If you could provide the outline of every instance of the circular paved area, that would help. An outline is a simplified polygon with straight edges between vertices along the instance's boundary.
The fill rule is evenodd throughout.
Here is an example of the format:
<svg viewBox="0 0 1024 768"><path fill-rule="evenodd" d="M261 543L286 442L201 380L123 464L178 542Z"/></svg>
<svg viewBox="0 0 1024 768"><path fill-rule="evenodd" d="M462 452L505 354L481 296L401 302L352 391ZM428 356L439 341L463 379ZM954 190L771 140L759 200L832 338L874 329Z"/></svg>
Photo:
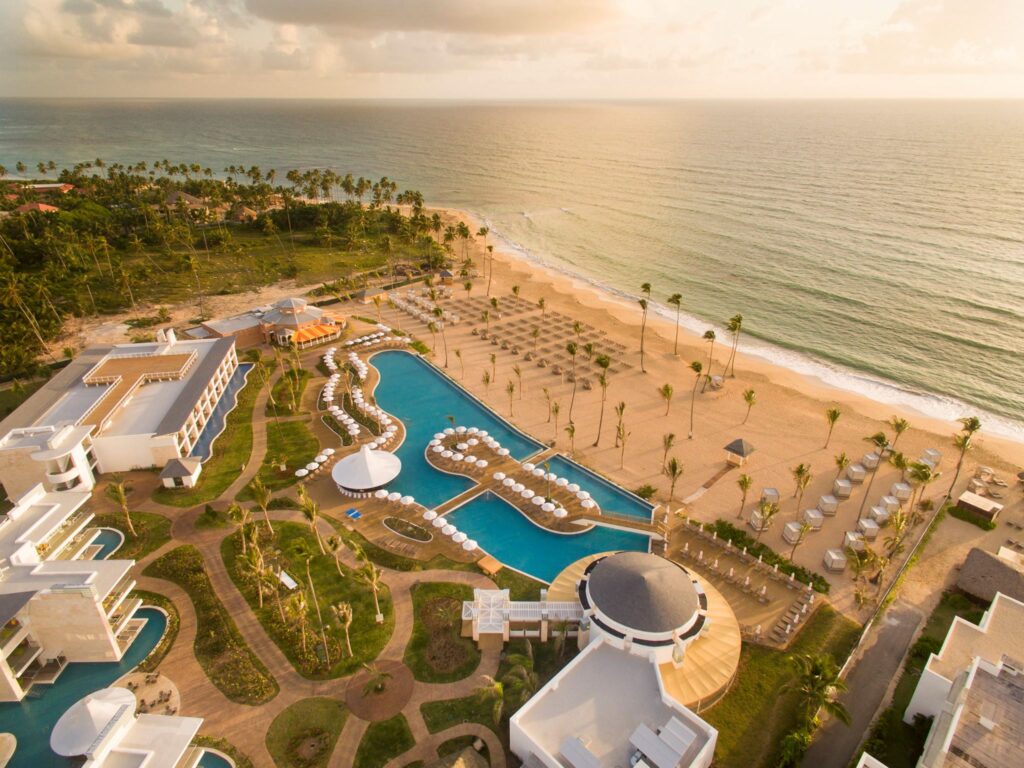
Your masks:
<svg viewBox="0 0 1024 768"><path fill-rule="evenodd" d="M370 679L371 673L365 670L352 677L346 690L346 703L353 714L361 719L369 721L379 721L388 719L399 713L409 701L414 687L414 680L411 671L403 663L393 660L378 660L376 666L379 671L388 673L391 677L386 680L385 689L379 693L372 692L364 693L364 687Z"/></svg>

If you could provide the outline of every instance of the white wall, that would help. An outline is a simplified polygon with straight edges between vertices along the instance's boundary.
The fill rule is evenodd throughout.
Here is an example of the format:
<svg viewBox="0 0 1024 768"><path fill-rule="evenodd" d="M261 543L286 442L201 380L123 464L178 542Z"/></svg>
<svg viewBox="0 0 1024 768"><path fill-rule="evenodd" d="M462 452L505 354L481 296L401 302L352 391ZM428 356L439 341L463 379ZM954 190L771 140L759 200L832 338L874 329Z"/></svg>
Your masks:
<svg viewBox="0 0 1024 768"><path fill-rule="evenodd" d="M921 714L927 717L936 717L942 709L953 683L928 668L934 653L922 673L910 703L905 712L903 719L907 724L912 724L915 716Z"/></svg>

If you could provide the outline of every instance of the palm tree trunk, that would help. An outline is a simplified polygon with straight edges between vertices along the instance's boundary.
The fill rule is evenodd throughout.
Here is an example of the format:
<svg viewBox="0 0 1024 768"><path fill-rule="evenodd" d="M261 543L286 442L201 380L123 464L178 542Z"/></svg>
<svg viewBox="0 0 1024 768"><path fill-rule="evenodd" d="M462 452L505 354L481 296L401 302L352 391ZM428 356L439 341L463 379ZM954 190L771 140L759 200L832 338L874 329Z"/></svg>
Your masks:
<svg viewBox="0 0 1024 768"><path fill-rule="evenodd" d="M306 563L307 577L319 624L322 642L323 642L325 658L328 666L330 666L330 658L328 645L326 639L326 635L320 609L315 590L314 584L311 577L310 564L310 560L307 558Z"/></svg>
<svg viewBox="0 0 1024 768"><path fill-rule="evenodd" d="M602 430L606 399L606 391L602 388L602 394L600 412L597 436L593 445L595 447L599 446Z"/></svg>

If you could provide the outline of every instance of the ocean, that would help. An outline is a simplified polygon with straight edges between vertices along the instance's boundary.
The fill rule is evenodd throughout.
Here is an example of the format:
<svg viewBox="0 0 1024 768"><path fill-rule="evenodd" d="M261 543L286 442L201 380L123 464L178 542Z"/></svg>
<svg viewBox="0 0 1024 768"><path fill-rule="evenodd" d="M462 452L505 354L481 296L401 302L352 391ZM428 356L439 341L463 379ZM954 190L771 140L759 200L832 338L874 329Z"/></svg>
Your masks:
<svg viewBox="0 0 1024 768"><path fill-rule="evenodd" d="M544 103L100 100L0 100L0 165L54 160L60 166L84 160L196 162L219 171L231 163L278 169L325 167L375 178L386 174L404 188L419 189L430 204L467 209L487 222L496 236L526 256L628 296L638 295L641 282L651 282L658 303L676 292L683 294L686 326L700 332L742 312L747 350L830 384L946 419L979 412L990 432L1024 438L1024 101L595 102Z"/></svg>

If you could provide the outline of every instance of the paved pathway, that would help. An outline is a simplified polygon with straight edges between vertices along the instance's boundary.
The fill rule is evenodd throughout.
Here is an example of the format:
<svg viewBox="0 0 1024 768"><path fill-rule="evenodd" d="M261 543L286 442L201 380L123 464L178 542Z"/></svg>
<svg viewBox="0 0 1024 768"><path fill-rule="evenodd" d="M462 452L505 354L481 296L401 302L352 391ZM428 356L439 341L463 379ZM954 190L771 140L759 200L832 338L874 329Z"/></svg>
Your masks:
<svg viewBox="0 0 1024 768"><path fill-rule="evenodd" d="M275 765L265 745L265 736L273 719L288 706L310 696L329 696L343 701L350 677L319 681L306 679L296 671L275 642L271 639L228 574L220 554L221 542L234 531L234 527L200 530L195 525L204 505L191 509L171 507L149 500L136 505L139 510L161 514L172 520L172 539L135 565L139 588L166 595L175 604L180 616L179 636L160 667L182 691L182 714L204 717L202 732L227 739L261 768ZM210 681L192 652L197 630L196 615L189 596L174 583L140 575L147 565L181 544L193 544L201 554L214 592L232 617L246 643L274 677L281 691L264 705L250 706L231 702ZM462 724L437 734L429 734L420 711L423 702L468 696L481 685L481 675L495 675L499 661L498 649L484 651L479 665L472 675L456 683L437 685L416 682L402 713L411 727L416 747L388 763L389 768L399 768L414 760L434 760L438 745L453 737L473 735L488 745L493 768L506 768L504 749L493 731L477 724ZM421 582L448 582L483 588L496 588L493 582L481 574L441 570L406 572L382 569L383 581L390 592L395 616L394 632L377 659L401 663L413 629L412 587ZM212 504L219 508L227 505L255 476L265 459L267 446L265 410L269 393L265 385L256 397L253 410L253 448L242 474ZM349 768L353 763L358 746L370 723L350 713L328 764L336 768ZM313 416L322 376L314 372L303 399ZM299 513L292 510L272 510L272 519L301 521ZM345 549L340 556L348 567L359 566L353 555ZM326 520L318 521L324 536L334 532ZM303 363L312 372L316 357L310 354Z"/></svg>

